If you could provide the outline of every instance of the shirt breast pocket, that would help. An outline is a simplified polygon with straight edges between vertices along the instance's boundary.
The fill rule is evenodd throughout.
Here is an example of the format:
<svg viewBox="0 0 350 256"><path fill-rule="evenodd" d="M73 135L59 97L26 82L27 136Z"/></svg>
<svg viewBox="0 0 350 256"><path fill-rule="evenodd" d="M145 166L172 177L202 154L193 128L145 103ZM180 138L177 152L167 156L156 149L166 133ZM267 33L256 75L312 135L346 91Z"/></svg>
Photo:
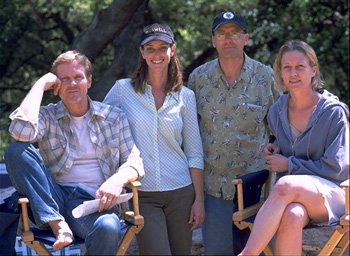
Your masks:
<svg viewBox="0 0 350 256"><path fill-rule="evenodd" d="M43 150L50 150L53 154L58 155L62 154L67 145L67 143L65 140L56 138L51 138L47 140L43 140L42 145L41 143L41 148L43 148Z"/></svg>
<svg viewBox="0 0 350 256"><path fill-rule="evenodd" d="M238 111L241 113L239 119L239 127L242 132L249 133L258 133L263 125L264 125L264 118L266 114L266 109L262 106L251 103L245 103L241 105L241 111Z"/></svg>

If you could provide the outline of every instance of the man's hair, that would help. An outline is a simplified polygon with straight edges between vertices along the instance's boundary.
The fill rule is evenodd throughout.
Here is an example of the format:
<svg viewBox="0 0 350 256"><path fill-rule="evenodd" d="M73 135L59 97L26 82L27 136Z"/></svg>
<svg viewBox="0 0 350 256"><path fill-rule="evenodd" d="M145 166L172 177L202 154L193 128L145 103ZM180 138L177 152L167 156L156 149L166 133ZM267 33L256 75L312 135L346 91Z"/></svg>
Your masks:
<svg viewBox="0 0 350 256"><path fill-rule="evenodd" d="M67 51L59 55L52 64L51 71L52 73L56 74L57 70L57 67L61 64L66 63L70 63L74 61L75 60L85 68L85 74L88 78L89 77L92 75L92 66L90 60L83 54L75 50L71 50L73 51Z"/></svg>

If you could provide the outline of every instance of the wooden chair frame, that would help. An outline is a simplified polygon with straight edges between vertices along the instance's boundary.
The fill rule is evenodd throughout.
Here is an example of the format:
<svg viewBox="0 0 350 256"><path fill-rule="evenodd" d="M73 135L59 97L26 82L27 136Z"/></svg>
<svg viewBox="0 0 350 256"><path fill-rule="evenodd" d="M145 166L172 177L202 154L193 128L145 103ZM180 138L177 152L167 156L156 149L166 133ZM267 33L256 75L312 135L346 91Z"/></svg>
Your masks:
<svg viewBox="0 0 350 256"><path fill-rule="evenodd" d="M348 248L349 244L349 224L350 220L349 215L349 202L350 198L349 193L349 179L341 183L341 185L345 191L345 198L346 196L345 205L345 215L340 218L340 222L339 223L335 228L333 232L320 251L319 255L343 255L346 249Z"/></svg>
<svg viewBox="0 0 350 256"><path fill-rule="evenodd" d="M243 184L244 180L241 178L237 178L232 181L236 188L237 194L238 211L234 212L232 218L235 225L241 230L247 228L252 229L255 215L256 215L263 203L267 198L271 190L276 178L274 173L271 172L266 180L263 190L263 195L260 201L254 204L244 208ZM322 247L319 251L319 255L343 255L349 245L349 202L350 198L349 193L349 179L341 183L341 187L345 190L346 200L345 211L345 215L341 217L339 224L335 227L332 233L329 238ZM272 249L268 245L263 251L265 255L273 255Z"/></svg>
<svg viewBox="0 0 350 256"><path fill-rule="evenodd" d="M240 178L233 179L232 183L236 188L236 196L238 207L238 211L234 212L232 218L234 223L238 228L242 230L248 228L252 230L254 220L255 216L264 202L267 198L271 191L273 184L275 180L275 174L266 170L262 170L255 173L262 172L268 172L267 178L263 181L264 185L262 188L262 192L260 200L254 204L245 207L244 200L243 186L244 180ZM271 249L268 245L263 251L265 255L271 255L273 254Z"/></svg>
<svg viewBox="0 0 350 256"><path fill-rule="evenodd" d="M129 247L132 240L135 236L137 234L140 232L144 225L144 219L139 210L138 193L138 188L142 184L138 181L132 181L128 186L132 191L133 195L132 199L133 209L123 212L121 218L127 222L132 223L127 229L119 245L116 255L124 255ZM23 225L22 241L30 248L34 250L38 255L52 255L45 245L45 243L36 239L35 234L31 228L29 222L28 212L28 208L29 200L26 198L20 198L18 201L21 207L21 217ZM79 241L82 243L83 241Z"/></svg>

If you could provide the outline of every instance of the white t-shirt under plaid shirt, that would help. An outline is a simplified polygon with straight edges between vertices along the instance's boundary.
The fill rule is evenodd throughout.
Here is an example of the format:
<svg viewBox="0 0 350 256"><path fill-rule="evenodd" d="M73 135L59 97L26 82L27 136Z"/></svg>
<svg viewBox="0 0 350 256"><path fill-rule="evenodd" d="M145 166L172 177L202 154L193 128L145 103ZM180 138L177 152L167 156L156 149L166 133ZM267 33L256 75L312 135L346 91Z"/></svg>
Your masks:
<svg viewBox="0 0 350 256"><path fill-rule="evenodd" d="M40 107L38 120L28 120L23 111L20 107L10 114L11 121L9 132L13 138L20 141L32 142L37 142L46 167L54 175L56 179L65 173L69 172L77 156L77 150L79 142L77 137L73 130L73 123L70 116L61 100L58 103ZM130 128L125 114L120 109L95 101L89 100L90 111L91 119L88 121L89 133L91 141L96 150L96 156L105 180L122 168L130 167L138 171L139 177L143 177L144 173L143 165L137 148L131 135Z"/></svg>

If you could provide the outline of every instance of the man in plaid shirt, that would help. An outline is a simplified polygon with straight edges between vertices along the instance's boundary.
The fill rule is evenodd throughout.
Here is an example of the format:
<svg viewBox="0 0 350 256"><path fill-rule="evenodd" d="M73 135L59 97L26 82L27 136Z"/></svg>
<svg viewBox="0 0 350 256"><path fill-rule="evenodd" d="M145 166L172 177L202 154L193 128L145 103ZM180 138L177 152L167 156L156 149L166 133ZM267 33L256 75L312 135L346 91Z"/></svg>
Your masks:
<svg viewBox="0 0 350 256"><path fill-rule="evenodd" d="M52 65L52 70L37 80L18 108L10 115L11 123L9 130L10 134L16 141L8 147L5 153L6 167L11 181L18 192L29 198L35 224L41 228L51 228L57 239L52 248L58 250L72 243L74 235L85 239L87 254L94 255L111 255L116 253L120 239L122 235L118 213L115 204L117 199L126 183L139 179L144 176L143 162L132 138L128 122L124 113L120 109L90 99L87 94L92 83L91 64L87 57L76 51L68 51L58 56ZM96 198L101 199L98 212L77 219L73 217L72 210L84 201ZM61 101L41 107L44 91L53 90L54 94L59 96ZM37 142L39 150L31 144Z"/></svg>

